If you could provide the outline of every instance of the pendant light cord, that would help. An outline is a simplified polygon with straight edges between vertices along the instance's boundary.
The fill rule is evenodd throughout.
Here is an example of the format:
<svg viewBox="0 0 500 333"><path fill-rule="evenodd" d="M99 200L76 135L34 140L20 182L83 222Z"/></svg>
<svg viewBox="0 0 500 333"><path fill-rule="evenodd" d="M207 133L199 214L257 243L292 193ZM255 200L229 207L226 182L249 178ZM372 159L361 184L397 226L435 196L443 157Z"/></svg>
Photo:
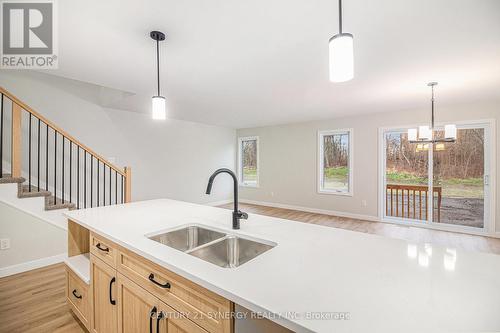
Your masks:
<svg viewBox="0 0 500 333"><path fill-rule="evenodd" d="M338 0L339 10L339 33L342 34L342 0Z"/></svg>
<svg viewBox="0 0 500 333"><path fill-rule="evenodd" d="M159 63L159 40L155 40L157 41L157 90L158 88L157 96L160 96L160 80Z"/></svg>
<svg viewBox="0 0 500 333"><path fill-rule="evenodd" d="M432 112L431 121L431 129L433 132L434 128L434 124L435 120L434 119L434 86L431 86L432 93L431 104L431 114Z"/></svg>

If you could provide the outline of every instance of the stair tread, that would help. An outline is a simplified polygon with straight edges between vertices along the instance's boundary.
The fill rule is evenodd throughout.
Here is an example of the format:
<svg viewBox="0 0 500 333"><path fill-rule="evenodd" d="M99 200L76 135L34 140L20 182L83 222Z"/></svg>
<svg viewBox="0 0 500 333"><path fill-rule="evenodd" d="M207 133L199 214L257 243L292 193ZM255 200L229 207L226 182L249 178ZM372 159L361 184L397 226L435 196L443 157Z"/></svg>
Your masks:
<svg viewBox="0 0 500 333"><path fill-rule="evenodd" d="M30 190L30 186L28 185L22 185L19 190L18 193L18 197L20 198L35 197L50 196L52 192L41 189L39 190L38 191L38 187L32 185L31 188L31 192Z"/></svg>
<svg viewBox="0 0 500 333"><path fill-rule="evenodd" d="M57 197L55 203L54 201L54 197L55 196L51 195L46 197L45 205L45 209L47 210L68 209L72 210L76 208L76 204L68 201L66 199L64 203L63 204L61 198Z"/></svg>
<svg viewBox="0 0 500 333"><path fill-rule="evenodd" d="M0 184L15 183L21 183L25 182L25 179L22 177L12 177L11 174L6 174L4 173L0 179Z"/></svg>

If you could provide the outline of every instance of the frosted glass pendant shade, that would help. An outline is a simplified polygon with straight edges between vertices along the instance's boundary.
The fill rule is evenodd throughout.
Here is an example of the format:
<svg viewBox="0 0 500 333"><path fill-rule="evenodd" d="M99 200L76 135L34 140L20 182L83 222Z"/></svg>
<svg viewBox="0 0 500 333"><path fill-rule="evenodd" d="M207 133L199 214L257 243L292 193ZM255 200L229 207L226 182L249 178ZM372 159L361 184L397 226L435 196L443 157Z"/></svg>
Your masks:
<svg viewBox="0 0 500 333"><path fill-rule="evenodd" d="M329 40L329 57L330 81L335 82L343 82L351 80L354 75L353 44L353 35L348 33L342 33L334 36Z"/></svg>
<svg viewBox="0 0 500 333"><path fill-rule="evenodd" d="M166 101L164 97L162 96L153 96L152 99L152 118L156 120L165 120L166 118Z"/></svg>
<svg viewBox="0 0 500 333"><path fill-rule="evenodd" d="M408 141L416 141L417 139L417 129L415 128L411 128L413 129L408 129Z"/></svg>
<svg viewBox="0 0 500 333"><path fill-rule="evenodd" d="M429 127L430 126L419 126L419 139L422 140L430 140L432 135L431 131Z"/></svg>
<svg viewBox="0 0 500 333"><path fill-rule="evenodd" d="M456 125L452 124L448 124L450 125L445 125L445 139L451 139L455 140L457 137L457 130Z"/></svg>

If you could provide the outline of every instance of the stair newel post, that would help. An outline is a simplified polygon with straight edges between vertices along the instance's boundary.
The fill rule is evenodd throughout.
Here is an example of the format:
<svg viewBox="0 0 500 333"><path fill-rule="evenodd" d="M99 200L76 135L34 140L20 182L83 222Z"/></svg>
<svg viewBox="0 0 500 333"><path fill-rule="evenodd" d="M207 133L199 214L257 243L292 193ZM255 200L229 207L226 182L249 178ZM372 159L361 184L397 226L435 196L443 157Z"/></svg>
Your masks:
<svg viewBox="0 0 500 333"><path fill-rule="evenodd" d="M21 110L22 110L21 106L16 103L12 103L12 152L11 150L12 158L11 171L12 177L21 177L21 163L22 159L21 146Z"/></svg>
<svg viewBox="0 0 500 333"><path fill-rule="evenodd" d="M124 168L125 178L125 203L131 202L131 169L130 167L126 167Z"/></svg>

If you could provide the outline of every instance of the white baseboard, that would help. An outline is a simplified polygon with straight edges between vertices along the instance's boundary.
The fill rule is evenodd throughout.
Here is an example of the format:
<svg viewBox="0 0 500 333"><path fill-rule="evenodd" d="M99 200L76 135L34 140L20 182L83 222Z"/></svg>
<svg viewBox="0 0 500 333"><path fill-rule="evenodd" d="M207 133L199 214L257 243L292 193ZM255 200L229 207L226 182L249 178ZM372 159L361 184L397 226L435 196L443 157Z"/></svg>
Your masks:
<svg viewBox="0 0 500 333"><path fill-rule="evenodd" d="M205 203L205 205L210 206L217 206L224 205L230 203L234 202L233 201L232 199L229 199L225 200L217 201L213 202Z"/></svg>
<svg viewBox="0 0 500 333"><path fill-rule="evenodd" d="M67 253L63 253L58 255L38 259L10 266L0 268L0 278L24 272L43 267L63 262L67 257Z"/></svg>
<svg viewBox="0 0 500 333"><path fill-rule="evenodd" d="M344 212L329 210L320 209L307 207L298 206L286 204L266 202L250 200L245 199L241 199L239 202L244 203L264 206L271 207L280 208L300 211L313 213L333 216L344 217L362 220L369 221L380 222L380 219L378 217L374 216Z"/></svg>

